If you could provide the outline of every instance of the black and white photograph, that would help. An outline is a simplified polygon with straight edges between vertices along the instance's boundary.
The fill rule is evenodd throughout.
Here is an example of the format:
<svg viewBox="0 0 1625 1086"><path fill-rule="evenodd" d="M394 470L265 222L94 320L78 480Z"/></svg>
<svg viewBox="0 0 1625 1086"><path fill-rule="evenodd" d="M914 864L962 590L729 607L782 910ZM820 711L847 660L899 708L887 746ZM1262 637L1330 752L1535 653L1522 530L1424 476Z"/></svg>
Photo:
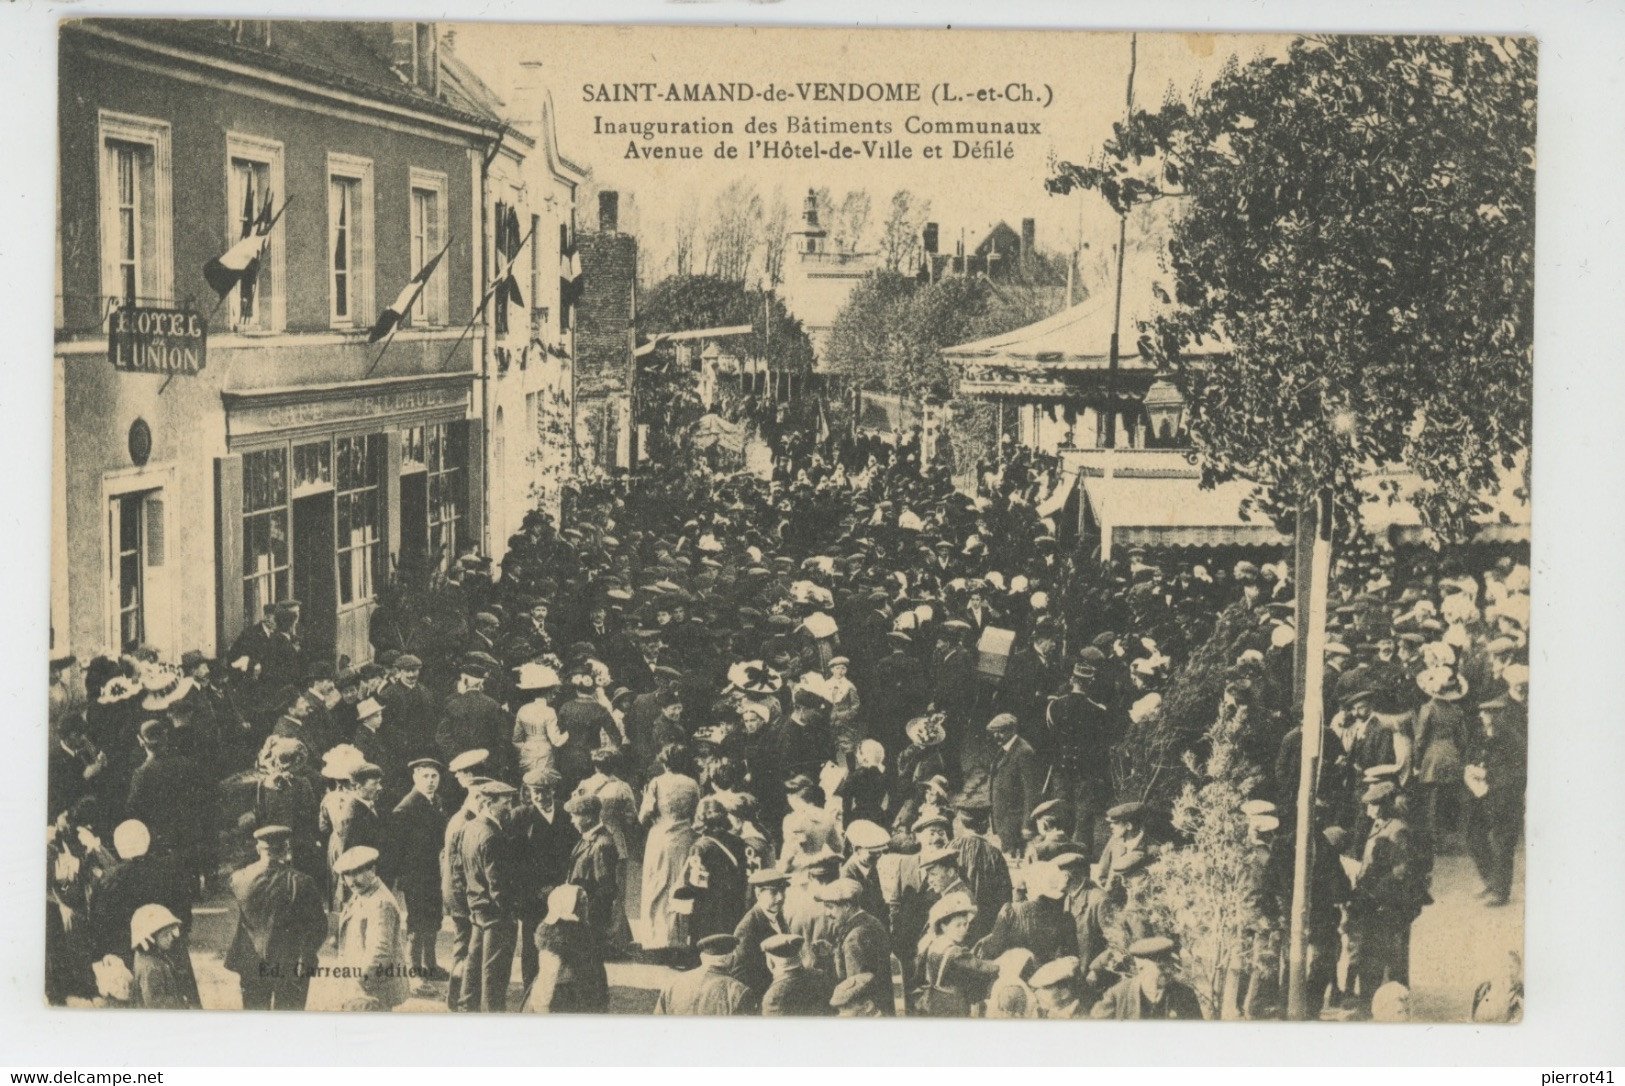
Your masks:
<svg viewBox="0 0 1625 1086"><path fill-rule="evenodd" d="M485 22L91 17L58 26L47 739L11 753L46 784L43 1002L57 1008L408 1013L1518 1024L1523 1018L1530 719L1537 73L1548 60L1534 36L524 24Z"/></svg>

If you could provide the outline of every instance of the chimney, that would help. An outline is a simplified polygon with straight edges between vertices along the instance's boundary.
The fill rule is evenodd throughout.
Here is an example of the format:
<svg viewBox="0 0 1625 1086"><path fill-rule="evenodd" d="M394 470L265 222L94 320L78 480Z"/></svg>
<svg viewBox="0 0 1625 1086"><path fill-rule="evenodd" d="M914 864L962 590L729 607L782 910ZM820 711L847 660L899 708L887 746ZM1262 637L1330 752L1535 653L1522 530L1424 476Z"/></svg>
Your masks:
<svg viewBox="0 0 1625 1086"><path fill-rule="evenodd" d="M413 22L393 22L389 24L392 33L388 59L393 70L407 83L415 83L416 79L414 62L416 46L416 28Z"/></svg>
<svg viewBox="0 0 1625 1086"><path fill-rule="evenodd" d="M599 211L599 231L606 233L616 233L618 229L618 192L613 190L605 190L598 193Z"/></svg>
<svg viewBox="0 0 1625 1086"><path fill-rule="evenodd" d="M1034 252L1036 229L1034 218L1023 218L1021 224L1021 256L1023 260L1030 258Z"/></svg>
<svg viewBox="0 0 1625 1086"><path fill-rule="evenodd" d="M939 228L937 223L929 222L924 225L923 234L923 245L925 253L933 255L937 254L939 242Z"/></svg>

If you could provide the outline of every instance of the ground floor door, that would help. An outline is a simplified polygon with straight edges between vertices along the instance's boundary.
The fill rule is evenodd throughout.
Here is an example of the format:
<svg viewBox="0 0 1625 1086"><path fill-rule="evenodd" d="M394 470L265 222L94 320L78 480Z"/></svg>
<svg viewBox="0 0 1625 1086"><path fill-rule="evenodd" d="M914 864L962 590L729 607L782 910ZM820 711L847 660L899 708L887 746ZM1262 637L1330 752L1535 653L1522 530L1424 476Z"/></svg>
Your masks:
<svg viewBox="0 0 1625 1086"><path fill-rule="evenodd" d="M336 609L334 497L331 489L293 499L293 594L301 603L301 643L308 660L333 659L336 641Z"/></svg>
<svg viewBox="0 0 1625 1086"><path fill-rule="evenodd" d="M399 567L403 574L423 579L430 571L428 520L428 472L420 470L401 474L400 482L400 520Z"/></svg>

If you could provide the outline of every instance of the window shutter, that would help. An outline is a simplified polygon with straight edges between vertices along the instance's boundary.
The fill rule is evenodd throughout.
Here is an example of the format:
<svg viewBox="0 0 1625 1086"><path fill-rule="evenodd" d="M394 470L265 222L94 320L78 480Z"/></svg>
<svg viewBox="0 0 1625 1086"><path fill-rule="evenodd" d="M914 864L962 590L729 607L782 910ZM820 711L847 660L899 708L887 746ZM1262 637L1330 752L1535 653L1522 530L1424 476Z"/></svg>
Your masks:
<svg viewBox="0 0 1625 1086"><path fill-rule="evenodd" d="M425 261L433 258L445 243L442 235L440 197L437 192L425 192L424 213ZM445 294L447 279L445 268L438 265L425 289L429 302L428 309L428 324L445 324L448 320Z"/></svg>
<svg viewBox="0 0 1625 1086"><path fill-rule="evenodd" d="M146 498L145 505L146 533L146 563L148 567L162 567L165 563L165 537L164 504L162 497L156 495Z"/></svg>
<svg viewBox="0 0 1625 1086"><path fill-rule="evenodd" d="M243 459L240 454L217 458L215 462L216 514L217 628L217 645L223 653L243 628Z"/></svg>

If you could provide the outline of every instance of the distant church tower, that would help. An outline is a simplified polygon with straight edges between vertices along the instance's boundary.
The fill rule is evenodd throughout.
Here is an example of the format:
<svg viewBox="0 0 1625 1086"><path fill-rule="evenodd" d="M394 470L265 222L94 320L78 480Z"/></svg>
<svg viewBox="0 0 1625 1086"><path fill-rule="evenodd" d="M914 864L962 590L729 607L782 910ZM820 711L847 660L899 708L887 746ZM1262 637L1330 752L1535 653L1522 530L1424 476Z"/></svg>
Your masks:
<svg viewBox="0 0 1625 1086"><path fill-rule="evenodd" d="M804 254L818 254L826 251L828 233L820 224L815 190L810 188L805 199L803 215L804 224L802 229L790 232L792 252Z"/></svg>

